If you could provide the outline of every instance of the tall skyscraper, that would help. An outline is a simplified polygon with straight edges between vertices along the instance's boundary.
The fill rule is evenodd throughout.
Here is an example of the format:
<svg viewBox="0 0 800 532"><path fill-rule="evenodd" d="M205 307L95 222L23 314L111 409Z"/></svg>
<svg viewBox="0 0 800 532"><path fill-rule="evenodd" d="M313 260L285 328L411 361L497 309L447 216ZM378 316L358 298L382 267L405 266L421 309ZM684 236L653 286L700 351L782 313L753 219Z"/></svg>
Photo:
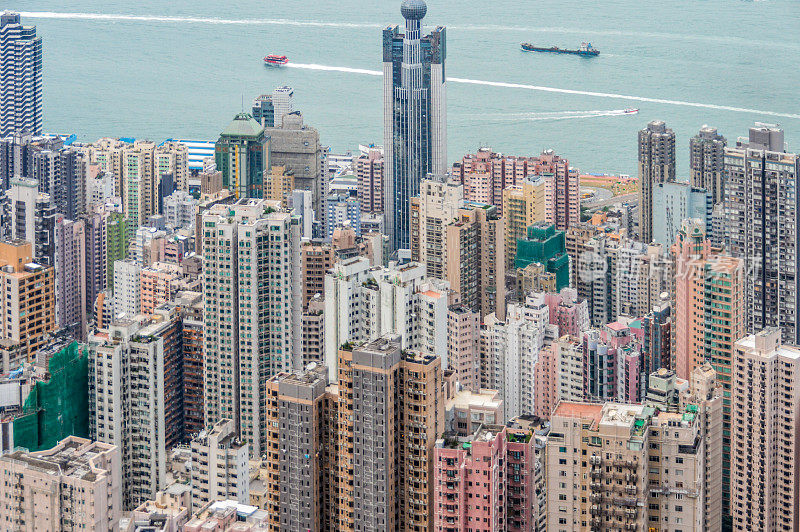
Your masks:
<svg viewBox="0 0 800 532"><path fill-rule="evenodd" d="M720 204L724 199L724 151L727 144L725 137L719 134L715 128L704 125L696 135L690 139L690 159L691 185L698 188L703 188L710 193L714 204Z"/></svg>
<svg viewBox="0 0 800 532"><path fill-rule="evenodd" d="M249 443L251 456L258 457L266 450L265 404L267 379L276 373L296 368L293 358L295 350L300 354L301 308L299 226L289 213L276 210L277 204L262 200L242 198L236 204L214 206L203 214L203 260L203 290L205 307L204 324L205 424L214 424L224 417L234 421L237 434Z"/></svg>
<svg viewBox="0 0 800 532"><path fill-rule="evenodd" d="M653 236L653 190L656 184L666 182L675 181L676 172L675 151L675 133L667 127L663 121L651 121L638 135L639 199L639 233L640 241L650 243Z"/></svg>
<svg viewBox="0 0 800 532"><path fill-rule="evenodd" d="M730 254L744 259L746 271L745 288L747 323L747 332L753 334L767 327L780 327L785 342L797 345L800 338L800 313L797 308L797 297L800 280L798 276L798 247L797 234L800 212L796 190L800 165L800 155L785 152L784 131L773 125L758 123L750 130L748 139L740 138L735 147L725 148L725 190L727 222L727 238Z"/></svg>
<svg viewBox="0 0 800 532"><path fill-rule="evenodd" d="M398 25L383 30L384 126L384 141L386 173L385 200L386 226L392 249L409 248L410 218L410 200L419 193L420 181L430 173L441 175L446 171L446 124L445 79L446 35L444 27L438 27L425 37L421 33L421 22L428 10L424 0L403 0L401 12L405 20L405 33L400 33Z"/></svg>
<svg viewBox="0 0 800 532"><path fill-rule="evenodd" d="M42 39L36 35L36 26L22 26L19 13L7 12L0 14L0 137L5 137L17 131L25 131L34 135L42 134Z"/></svg>
<svg viewBox="0 0 800 532"><path fill-rule="evenodd" d="M731 429L731 503L732 527L734 531L762 530L766 531L797 530L800 525L800 508L798 504L798 462L800 458L798 435L800 431L800 388L796 385L800 378L800 351L797 347L781 344L781 334L777 329L769 328L754 335L748 336L736 342L734 352L732 400L733 404L733 423Z"/></svg>

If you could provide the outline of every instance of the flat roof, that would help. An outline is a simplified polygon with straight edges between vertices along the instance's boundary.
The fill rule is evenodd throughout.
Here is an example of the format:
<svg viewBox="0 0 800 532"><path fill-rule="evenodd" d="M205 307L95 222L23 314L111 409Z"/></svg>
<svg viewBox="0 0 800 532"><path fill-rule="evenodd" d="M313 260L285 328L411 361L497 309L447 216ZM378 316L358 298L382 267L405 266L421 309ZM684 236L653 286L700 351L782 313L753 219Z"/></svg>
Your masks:
<svg viewBox="0 0 800 532"><path fill-rule="evenodd" d="M603 404L599 403L566 402L562 401L558 404L552 416L569 417L573 417L585 419L593 419L593 425L598 424L602 418Z"/></svg>

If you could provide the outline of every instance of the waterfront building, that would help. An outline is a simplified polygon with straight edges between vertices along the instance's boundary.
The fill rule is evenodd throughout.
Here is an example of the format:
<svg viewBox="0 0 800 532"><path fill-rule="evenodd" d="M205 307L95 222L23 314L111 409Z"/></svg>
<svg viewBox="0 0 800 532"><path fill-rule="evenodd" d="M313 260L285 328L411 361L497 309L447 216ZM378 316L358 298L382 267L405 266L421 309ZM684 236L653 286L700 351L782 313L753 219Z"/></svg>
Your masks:
<svg viewBox="0 0 800 532"><path fill-rule="evenodd" d="M711 192L686 183L674 182L657 183L653 190L653 233L652 242L660 245L666 248L674 242L683 221L687 219L700 220L705 228L704 232L710 238L714 237L713 216L713 197Z"/></svg>
<svg viewBox="0 0 800 532"><path fill-rule="evenodd" d="M215 158L216 168L222 172L222 186L230 190L237 199L246 198L263 198L264 172L271 167L270 150L270 136L265 133L264 127L254 120L252 116L246 113L239 113L221 134L215 146Z"/></svg>
<svg viewBox="0 0 800 532"><path fill-rule="evenodd" d="M238 439L233 421L229 419L220 419L219 421L203 430L192 439L190 444L191 460L191 497L193 514L211 503L221 500L233 500L241 504L249 504L249 455L247 443Z"/></svg>
<svg viewBox="0 0 800 532"><path fill-rule="evenodd" d="M744 296L746 301L746 331L751 334L768 327L780 327L784 342L796 345L800 343L800 313L797 308L797 297L800 280L798 273L798 244L795 235L798 228L798 197L794 190L800 173L800 155L786 152L783 131L774 125L757 123L749 132L749 138L739 138L735 147L725 148L725 188L727 223L727 239L730 254L744 260L746 272Z"/></svg>
<svg viewBox="0 0 800 532"><path fill-rule="evenodd" d="M704 125L697 134L690 139L690 182L692 187L704 189L710 193L714 206L724 202L724 181L725 177L724 162L724 153L727 142L726 138L718 133L716 128Z"/></svg>
<svg viewBox="0 0 800 532"><path fill-rule="evenodd" d="M639 201L639 241L648 244L652 241L653 231L654 206L653 195L656 185L660 183L676 181L675 144L675 135L673 130L666 127L664 121L651 121L638 135Z"/></svg>
<svg viewBox="0 0 800 532"><path fill-rule="evenodd" d="M0 522L4 530L117 530L122 513L121 494L122 490L120 455L118 446L71 436L62 440L50 449L34 452L19 450L0 456L0 498L3 502L4 511L0 514Z"/></svg>
<svg viewBox="0 0 800 532"><path fill-rule="evenodd" d="M238 436L247 441L252 458L264 453L266 432L264 402L266 398L266 380L277 372L299 367L301 344L301 309L299 224L288 213L277 210L277 204L257 199L243 198L233 205L216 205L202 214L203 257L204 340L205 423L212 424L223 418L234 420Z"/></svg>
<svg viewBox="0 0 800 532"><path fill-rule="evenodd" d="M768 328L754 335L748 335L735 343L733 357L732 413L730 431L730 513L732 517L732 529L736 531L761 530L772 531L797 529L800 519L797 494L799 449L798 434L800 427L800 388L796 385L800 380L800 348L782 344L780 329Z"/></svg>
<svg viewBox="0 0 800 532"><path fill-rule="evenodd" d="M445 86L446 31L444 27L438 26L428 35L422 36L422 20L428 10L424 0L404 0L400 11L405 21L405 32L401 34L398 25L383 29L384 131L385 169L384 206L387 230L391 249L408 249L410 244L410 199L418 195L420 183L428 174L443 175L446 171L446 101Z"/></svg>
<svg viewBox="0 0 800 532"><path fill-rule="evenodd" d="M17 132L27 132L33 135L40 135L42 130L42 39L36 35L36 26L22 25L19 13L5 11L0 16L0 63L4 66L0 79L0 139Z"/></svg>

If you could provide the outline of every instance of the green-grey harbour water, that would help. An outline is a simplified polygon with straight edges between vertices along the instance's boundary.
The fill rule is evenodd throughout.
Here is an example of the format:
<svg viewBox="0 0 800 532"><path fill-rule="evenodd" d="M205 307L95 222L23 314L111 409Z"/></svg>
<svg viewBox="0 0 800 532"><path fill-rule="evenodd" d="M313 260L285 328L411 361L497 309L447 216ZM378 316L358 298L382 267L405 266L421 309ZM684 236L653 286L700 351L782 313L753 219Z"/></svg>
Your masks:
<svg viewBox="0 0 800 532"><path fill-rule="evenodd" d="M694 0L573 2L556 0L524 1L429 0L426 26L447 25L447 76L455 78L602 93L606 96L549 92L527 88L468 83L448 83L448 152L452 161L484 144L504 153L532 155L551 147L585 171L636 174L636 131L652 119L662 119L678 133L679 177L687 177L688 139L704 124L713 125L732 142L756 121L782 124L790 149L800 150L800 3L795 0ZM44 123L47 133L73 133L88 142L107 135L162 140L169 137L213 140L230 119L257 95L286 84L295 88L295 104L336 153L356 149L359 143L382 143L382 89L380 76L305 68L268 68L261 61L266 53L286 54L295 65L321 65L373 71L381 69L380 29L388 24L402 24L398 1L315 0L218 2L195 0L122 2L89 0L67 4L51 0L12 0L2 7L23 12L23 22L37 25L44 42ZM602 51L598 58L521 52L519 42L575 48L584 40ZM614 98L609 95L626 95L677 102L709 104L713 108ZM619 113L624 108L640 108L638 116ZM713 106L742 108L736 111Z"/></svg>

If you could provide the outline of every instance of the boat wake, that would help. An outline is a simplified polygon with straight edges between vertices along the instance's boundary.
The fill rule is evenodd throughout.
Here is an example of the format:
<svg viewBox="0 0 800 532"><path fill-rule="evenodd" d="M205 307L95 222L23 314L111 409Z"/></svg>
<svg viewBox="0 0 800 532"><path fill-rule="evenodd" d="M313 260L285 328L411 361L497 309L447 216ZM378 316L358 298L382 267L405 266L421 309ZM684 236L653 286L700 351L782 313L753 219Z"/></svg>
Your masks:
<svg viewBox="0 0 800 532"><path fill-rule="evenodd" d="M523 26L455 24L447 26L449 30L468 31L539 33L591 36L618 36L645 39L661 38L672 41L679 40L714 42L762 48L766 46L771 47L797 49L800 45L794 42L763 41L744 37L656 32L627 31L623 30L606 30L594 28L563 27L551 26L527 27ZM300 27L363 28L383 28L387 24L375 23L359 23L320 21L307 21L287 19L234 19L210 17L196 17L94 13L38 11L40 12L19 12L25 18L93 20L98 21L143 22L244 25L278 25Z"/></svg>
<svg viewBox="0 0 800 532"><path fill-rule="evenodd" d="M615 110L598 110L576 111L545 112L527 113L508 113L486 114L475 115L476 119L484 118L489 121L506 122L550 121L604 117L627 116L637 114L629 109L617 109Z"/></svg>
<svg viewBox="0 0 800 532"><path fill-rule="evenodd" d="M453 83L488 86L494 87L520 89L534 91L623 100L634 102L640 102L708 109L740 113L796 119L800 119L800 114L778 112L731 106L637 96L552 87L526 84L451 77L447 77L447 81ZM289 63L287 67L301 69L360 74L375 76L382 76L382 71L355 68L313 64Z"/></svg>

